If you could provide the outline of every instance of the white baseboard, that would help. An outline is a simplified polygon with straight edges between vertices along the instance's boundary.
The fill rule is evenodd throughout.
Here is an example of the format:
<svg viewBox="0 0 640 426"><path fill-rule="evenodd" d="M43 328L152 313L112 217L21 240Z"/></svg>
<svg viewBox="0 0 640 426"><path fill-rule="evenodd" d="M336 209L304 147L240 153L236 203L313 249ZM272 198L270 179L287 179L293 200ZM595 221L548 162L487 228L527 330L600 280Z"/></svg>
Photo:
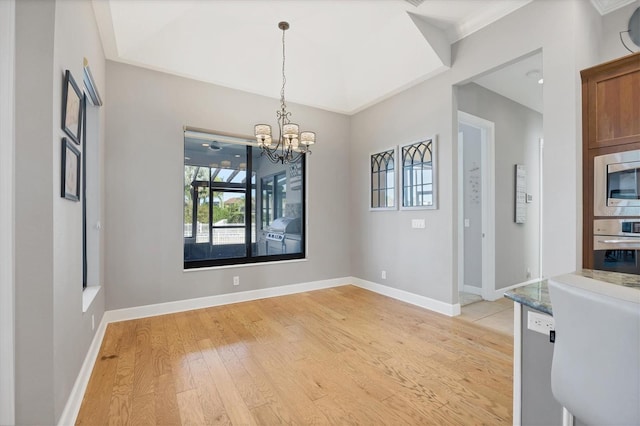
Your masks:
<svg viewBox="0 0 640 426"><path fill-rule="evenodd" d="M353 277L351 281L353 285L396 299L408 303L449 316L456 316L460 314L460 304L450 304L395 288L368 281Z"/></svg>
<svg viewBox="0 0 640 426"><path fill-rule="evenodd" d="M351 277L344 277L335 279L288 285L276 287L210 296L198 298L121 309L106 311L104 316L108 323L160 315L229 304L287 295L316 290L330 288L350 284Z"/></svg>
<svg viewBox="0 0 640 426"><path fill-rule="evenodd" d="M504 297L504 293L515 288L516 288L531 284L536 283L545 279L546 278L535 278L524 282L523 282L503 288L498 289L494 291L494 293L486 300L494 301L500 299Z"/></svg>
<svg viewBox="0 0 640 426"><path fill-rule="evenodd" d="M482 289L483 288L474 286L468 285L463 285L463 290L464 292L477 295L482 296Z"/></svg>
<svg viewBox="0 0 640 426"><path fill-rule="evenodd" d="M62 426L74 424L76 420L106 329L109 323L160 315L254 300L287 295L351 284L380 294L449 316L455 316L460 314L460 304L449 304L423 296L353 277L344 277L335 279L296 284L199 298L121 309L106 311L95 334L61 417L57 425Z"/></svg>
<svg viewBox="0 0 640 426"><path fill-rule="evenodd" d="M288 285L263 289L204 297L116 310L105 311L97 331L93 339L57 426L65 426L75 424L87 386L105 334L108 323L179 312L209 307L261 299L341 286L351 284L352 277L333 279Z"/></svg>
<svg viewBox="0 0 640 426"><path fill-rule="evenodd" d="M77 378L72 389L64 409L58 422L58 426L63 426L74 425L81 406L82 401L102 343L108 323L105 320L105 316L103 316L86 355Z"/></svg>

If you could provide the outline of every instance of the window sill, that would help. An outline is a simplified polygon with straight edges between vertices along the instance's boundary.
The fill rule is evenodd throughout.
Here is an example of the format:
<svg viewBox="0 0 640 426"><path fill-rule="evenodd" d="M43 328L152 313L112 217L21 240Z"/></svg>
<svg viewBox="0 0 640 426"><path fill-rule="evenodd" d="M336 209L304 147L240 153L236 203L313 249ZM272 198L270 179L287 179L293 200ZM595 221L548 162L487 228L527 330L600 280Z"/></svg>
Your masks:
<svg viewBox="0 0 640 426"><path fill-rule="evenodd" d="M86 313L91 305L95 299L101 288L101 286L88 286L83 290L82 297L82 313Z"/></svg>
<svg viewBox="0 0 640 426"><path fill-rule="evenodd" d="M239 264L227 265L205 267L197 268L183 269L183 272L188 272L207 271L224 269L239 268L249 267L256 266L277 265L289 263L305 262L309 259L305 258L300 259L284 260L277 261L267 262L259 262Z"/></svg>

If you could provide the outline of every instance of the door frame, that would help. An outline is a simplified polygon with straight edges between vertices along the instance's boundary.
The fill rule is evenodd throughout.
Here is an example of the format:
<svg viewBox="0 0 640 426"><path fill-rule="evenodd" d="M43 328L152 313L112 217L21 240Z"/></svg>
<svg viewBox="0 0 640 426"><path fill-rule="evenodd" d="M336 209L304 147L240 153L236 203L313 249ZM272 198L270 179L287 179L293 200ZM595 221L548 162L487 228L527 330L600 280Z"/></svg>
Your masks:
<svg viewBox="0 0 640 426"><path fill-rule="evenodd" d="M14 127L15 71L15 0L0 1L0 197L0 276L0 424L15 424L15 416L15 297L14 244L15 240L14 229L15 137Z"/></svg>
<svg viewBox="0 0 640 426"><path fill-rule="evenodd" d="M481 296L486 300L496 300L495 291L495 123L462 111L458 110L458 126L464 124L480 130L481 136L481 177L482 199L482 285ZM458 252L458 290L461 291L464 287L464 197L463 162L464 148L462 138L458 138Z"/></svg>

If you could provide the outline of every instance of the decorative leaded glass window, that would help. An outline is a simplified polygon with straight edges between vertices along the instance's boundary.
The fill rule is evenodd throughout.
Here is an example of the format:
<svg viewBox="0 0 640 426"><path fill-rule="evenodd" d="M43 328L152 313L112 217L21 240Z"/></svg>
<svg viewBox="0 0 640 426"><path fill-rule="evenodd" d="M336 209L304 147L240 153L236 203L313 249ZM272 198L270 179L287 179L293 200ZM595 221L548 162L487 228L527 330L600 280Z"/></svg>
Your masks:
<svg viewBox="0 0 640 426"><path fill-rule="evenodd" d="M401 147L400 152L402 164L402 208L425 209L433 209L437 208L436 203L436 145L435 138L431 138L426 140L407 145Z"/></svg>
<svg viewBox="0 0 640 426"><path fill-rule="evenodd" d="M371 183L370 202L370 209L396 209L395 197L396 187L396 178L395 165L396 149L391 149L378 153L372 154L370 158Z"/></svg>

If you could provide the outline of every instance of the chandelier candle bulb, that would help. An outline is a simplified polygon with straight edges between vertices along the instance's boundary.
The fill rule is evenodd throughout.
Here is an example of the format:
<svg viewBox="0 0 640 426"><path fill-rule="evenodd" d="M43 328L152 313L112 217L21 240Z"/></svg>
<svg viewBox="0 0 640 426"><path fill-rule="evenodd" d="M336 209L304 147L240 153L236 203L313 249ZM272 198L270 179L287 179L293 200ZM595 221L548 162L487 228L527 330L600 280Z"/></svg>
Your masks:
<svg viewBox="0 0 640 426"><path fill-rule="evenodd" d="M288 123L283 126L283 137L290 139L293 138L297 138L298 136L299 130L299 126L296 124L292 123Z"/></svg>
<svg viewBox="0 0 640 426"><path fill-rule="evenodd" d="M315 143L315 133L313 132L305 131L300 134L300 143L307 146Z"/></svg>

